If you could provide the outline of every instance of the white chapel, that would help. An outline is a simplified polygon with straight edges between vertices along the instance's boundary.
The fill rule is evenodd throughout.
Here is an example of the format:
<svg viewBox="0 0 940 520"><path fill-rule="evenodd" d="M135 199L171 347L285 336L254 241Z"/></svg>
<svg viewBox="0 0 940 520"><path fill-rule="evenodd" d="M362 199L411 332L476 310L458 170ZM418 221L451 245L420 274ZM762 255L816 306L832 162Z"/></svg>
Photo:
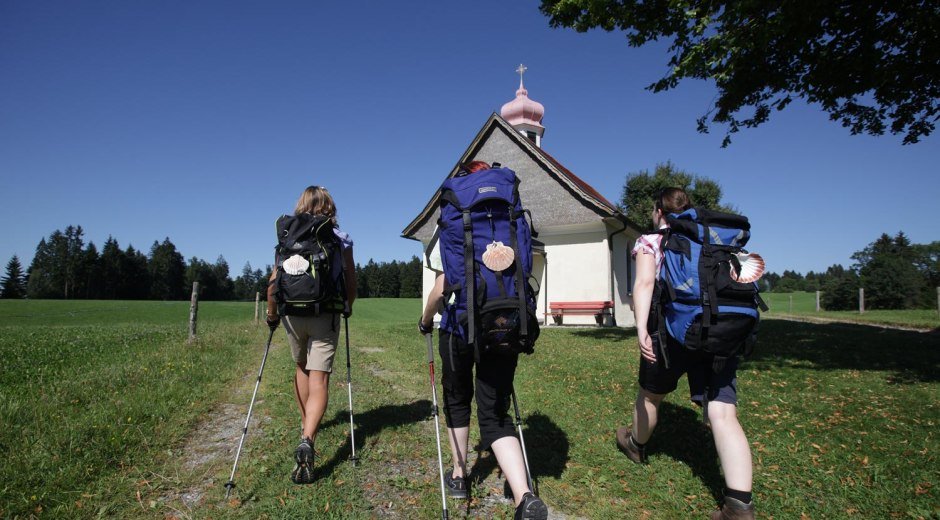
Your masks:
<svg viewBox="0 0 940 520"><path fill-rule="evenodd" d="M544 150L543 105L529 98L523 83L524 66L519 66L520 83L514 99L504 104L498 114L492 113L456 164L461 165L476 160L500 164L515 171L520 181L520 195L523 206L531 211L533 228L539 234L534 240L533 275L539 283L538 316L544 325L598 325L633 326L632 297L633 265L629 252L641 231L628 224L620 209ZM431 239L439 217L439 189L402 232L403 237L421 242L424 251ZM434 273L425 266L423 278L423 303L433 285ZM454 166L443 180L457 174L458 167Z"/></svg>

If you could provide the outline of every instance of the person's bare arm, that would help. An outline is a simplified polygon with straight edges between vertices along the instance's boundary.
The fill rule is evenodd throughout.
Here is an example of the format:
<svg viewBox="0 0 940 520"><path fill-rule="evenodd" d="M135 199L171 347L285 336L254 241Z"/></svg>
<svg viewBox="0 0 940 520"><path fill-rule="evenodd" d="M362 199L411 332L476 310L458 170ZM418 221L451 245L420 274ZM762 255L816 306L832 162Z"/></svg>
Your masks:
<svg viewBox="0 0 940 520"><path fill-rule="evenodd" d="M433 316L440 311L443 301L444 274L440 273L435 279L434 285L428 296L428 300L421 318L421 323L425 328L429 328L433 326Z"/></svg>
<svg viewBox="0 0 940 520"><path fill-rule="evenodd" d="M352 246L343 250L343 257L345 277L346 295L346 299L351 310L352 305L356 298L357 290L357 279Z"/></svg>
<svg viewBox="0 0 940 520"><path fill-rule="evenodd" d="M642 356L650 362L656 362L655 354L647 326L655 282L655 262L654 255L641 252L636 255L637 275L635 280L633 292L634 310L639 346Z"/></svg>

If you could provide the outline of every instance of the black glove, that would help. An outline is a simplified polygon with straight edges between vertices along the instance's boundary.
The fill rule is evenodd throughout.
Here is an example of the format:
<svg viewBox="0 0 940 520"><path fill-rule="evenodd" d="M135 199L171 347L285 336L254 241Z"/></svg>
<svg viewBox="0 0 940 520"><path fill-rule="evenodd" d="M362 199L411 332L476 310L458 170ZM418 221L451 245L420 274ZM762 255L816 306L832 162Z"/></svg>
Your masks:
<svg viewBox="0 0 940 520"><path fill-rule="evenodd" d="M425 326L423 323L423 316L419 317L418 326L419 332L423 335L431 334L433 331L433 321L431 326Z"/></svg>
<svg viewBox="0 0 940 520"><path fill-rule="evenodd" d="M342 316L347 319L352 316L352 310L351 306L347 304L345 307L343 313L342 311Z"/></svg>
<svg viewBox="0 0 940 520"><path fill-rule="evenodd" d="M268 315L266 318L266 322L272 332L277 328L280 322L280 317L277 315Z"/></svg>

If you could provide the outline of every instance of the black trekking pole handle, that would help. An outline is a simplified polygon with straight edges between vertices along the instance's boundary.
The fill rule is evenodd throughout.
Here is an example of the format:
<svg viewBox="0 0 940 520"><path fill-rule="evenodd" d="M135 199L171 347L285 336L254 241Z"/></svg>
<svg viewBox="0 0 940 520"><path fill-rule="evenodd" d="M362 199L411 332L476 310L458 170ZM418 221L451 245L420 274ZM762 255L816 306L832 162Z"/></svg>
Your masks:
<svg viewBox="0 0 940 520"><path fill-rule="evenodd" d="M246 437L253 407L260 383L275 330L275 328L271 328L268 340L267 341L261 364L250 403L241 438L237 450L235 459L229 481L225 484L226 492L226 499L228 499L232 490L235 486L234 478L241 451Z"/></svg>
<svg viewBox="0 0 940 520"><path fill-rule="evenodd" d="M432 392L432 413L436 440L436 444L439 467L440 486L442 505L442 520L448 520L447 500L446 499L443 463L439 426L439 409L437 396L434 366L434 359L432 333L425 334L427 340L430 381Z"/></svg>

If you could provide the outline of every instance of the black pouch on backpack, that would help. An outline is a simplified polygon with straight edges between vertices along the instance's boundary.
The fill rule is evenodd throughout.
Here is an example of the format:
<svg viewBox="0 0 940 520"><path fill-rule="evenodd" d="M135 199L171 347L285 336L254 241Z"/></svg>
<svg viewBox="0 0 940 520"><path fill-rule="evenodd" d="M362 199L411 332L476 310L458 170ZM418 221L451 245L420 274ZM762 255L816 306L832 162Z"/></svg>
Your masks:
<svg viewBox="0 0 940 520"><path fill-rule="evenodd" d="M526 338L523 342L520 336L522 325L518 300L513 298L505 301L492 301L482 307L480 312L479 327L477 338L482 353L513 354L531 354L534 350L534 344L538 337L540 332L538 321L533 311L527 307L526 318Z"/></svg>

